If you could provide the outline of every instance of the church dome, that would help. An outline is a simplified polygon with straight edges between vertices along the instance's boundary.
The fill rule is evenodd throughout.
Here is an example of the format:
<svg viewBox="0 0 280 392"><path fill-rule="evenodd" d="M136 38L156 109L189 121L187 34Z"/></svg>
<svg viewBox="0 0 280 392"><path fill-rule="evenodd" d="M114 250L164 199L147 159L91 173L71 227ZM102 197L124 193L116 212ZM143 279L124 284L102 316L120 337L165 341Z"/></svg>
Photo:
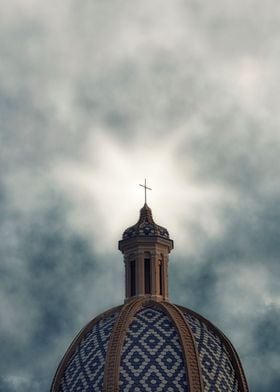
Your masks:
<svg viewBox="0 0 280 392"><path fill-rule="evenodd" d="M191 310L171 303L168 294L168 274L169 254L173 248L173 242L169 237L168 231L153 222L151 210L145 202L137 224L127 229L119 243L119 249L124 254L125 276L125 297L124 304L106 311L88 323L75 338L59 365L52 384L51 392L85 392L89 391L104 392L172 392L248 392L248 387L239 357L227 337L209 321Z"/></svg>
<svg viewBox="0 0 280 392"><path fill-rule="evenodd" d="M139 392L146 391L172 391L176 392L190 391L229 392L248 391L244 373L237 355L229 340L212 324L201 316L186 308L174 305L164 301L159 302L144 298L134 300L124 305L112 309L102 314L90 322L77 336L68 350L59 367L54 380L52 391L62 392L107 391Z"/></svg>
<svg viewBox="0 0 280 392"><path fill-rule="evenodd" d="M123 234L123 239L133 238L139 236L158 236L169 239L169 234L167 229L156 224L153 219L152 215L152 211L145 202L145 204L140 211L140 216L138 222L134 225L126 229Z"/></svg>

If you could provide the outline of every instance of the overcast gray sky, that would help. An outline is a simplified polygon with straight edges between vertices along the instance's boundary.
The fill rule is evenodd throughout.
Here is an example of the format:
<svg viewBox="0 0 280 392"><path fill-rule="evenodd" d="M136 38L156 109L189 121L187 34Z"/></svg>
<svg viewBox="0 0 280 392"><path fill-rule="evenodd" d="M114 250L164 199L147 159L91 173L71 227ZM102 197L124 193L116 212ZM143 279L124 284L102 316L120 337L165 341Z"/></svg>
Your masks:
<svg viewBox="0 0 280 392"><path fill-rule="evenodd" d="M176 245L170 259L170 296L172 301L200 312L226 333L239 352L252 392L275 392L279 390L280 337L279 236L280 227L279 178L280 152L280 49L280 2L275 0L214 0L210 1L146 0L135 2L126 0L82 1L0 0L0 237L0 337L1 341L0 392L48 391L55 370L68 345L81 327L100 312L123 301L124 287L122 256L117 249L117 242L126 227L136 222L144 196L138 185L146 176L153 190L148 197L156 222L167 227Z"/></svg>

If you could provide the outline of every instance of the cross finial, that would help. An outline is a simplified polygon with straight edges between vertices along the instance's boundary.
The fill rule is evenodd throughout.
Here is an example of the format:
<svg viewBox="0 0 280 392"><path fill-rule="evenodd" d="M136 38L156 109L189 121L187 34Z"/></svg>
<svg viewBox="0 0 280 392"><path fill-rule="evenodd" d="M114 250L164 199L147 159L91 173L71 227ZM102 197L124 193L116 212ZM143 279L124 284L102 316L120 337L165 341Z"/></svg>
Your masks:
<svg viewBox="0 0 280 392"><path fill-rule="evenodd" d="M151 188L147 187L146 182L146 178L145 180L145 184L144 185L140 184L139 185L144 188L145 188L145 204L147 204L147 188L149 190L153 190Z"/></svg>

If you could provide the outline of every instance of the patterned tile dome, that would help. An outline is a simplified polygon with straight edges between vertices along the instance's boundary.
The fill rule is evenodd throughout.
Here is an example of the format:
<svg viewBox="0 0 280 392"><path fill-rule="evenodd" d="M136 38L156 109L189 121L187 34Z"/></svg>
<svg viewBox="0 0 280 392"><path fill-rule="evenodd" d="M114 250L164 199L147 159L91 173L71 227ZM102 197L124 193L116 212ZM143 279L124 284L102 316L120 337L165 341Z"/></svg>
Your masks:
<svg viewBox="0 0 280 392"><path fill-rule="evenodd" d="M88 324L75 339L65 355L57 371L51 391L67 392L108 391L136 392L171 391L178 392L183 391L232 392L247 391L245 377L238 357L234 349L226 337L206 319L188 309L173 305L166 301L158 302L146 298L133 300L126 304L108 311L102 314Z"/></svg>
<svg viewBox="0 0 280 392"><path fill-rule="evenodd" d="M138 222L134 225L126 229L123 234L123 239L126 239L136 237L158 236L164 238L169 239L169 234L167 229L156 224L153 219L152 215L152 211L145 202L145 204L140 211L140 216Z"/></svg>

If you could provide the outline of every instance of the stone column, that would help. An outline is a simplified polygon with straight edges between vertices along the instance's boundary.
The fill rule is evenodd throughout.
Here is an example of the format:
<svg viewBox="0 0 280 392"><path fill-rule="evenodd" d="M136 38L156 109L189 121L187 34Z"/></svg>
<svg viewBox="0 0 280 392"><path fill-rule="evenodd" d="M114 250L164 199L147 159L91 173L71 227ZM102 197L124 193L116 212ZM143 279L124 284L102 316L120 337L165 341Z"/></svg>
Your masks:
<svg viewBox="0 0 280 392"><path fill-rule="evenodd" d="M163 277L163 299L167 299L168 297L168 255L164 255L162 259Z"/></svg>
<svg viewBox="0 0 280 392"><path fill-rule="evenodd" d="M138 252L136 255L136 295L138 296L140 295L141 296L145 294L144 287L144 253L142 252Z"/></svg>
<svg viewBox="0 0 280 392"><path fill-rule="evenodd" d="M125 293L126 299L130 297L131 295L131 283L130 279L131 273L131 268L130 261L131 261L128 255L124 257L125 267Z"/></svg>
<svg viewBox="0 0 280 392"><path fill-rule="evenodd" d="M156 257L156 253L154 252L151 253L150 267L151 285L151 295L157 295L157 282L156 265L157 262Z"/></svg>

